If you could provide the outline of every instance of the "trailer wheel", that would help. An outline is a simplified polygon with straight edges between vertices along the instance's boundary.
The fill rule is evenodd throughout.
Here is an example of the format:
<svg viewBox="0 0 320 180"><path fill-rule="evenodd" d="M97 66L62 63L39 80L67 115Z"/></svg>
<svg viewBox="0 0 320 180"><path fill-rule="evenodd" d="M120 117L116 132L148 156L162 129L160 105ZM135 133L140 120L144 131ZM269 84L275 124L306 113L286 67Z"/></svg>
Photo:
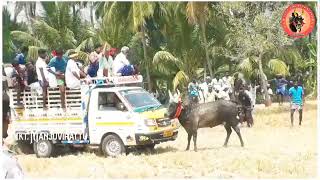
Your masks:
<svg viewBox="0 0 320 180"><path fill-rule="evenodd" d="M53 151L54 147L52 142L47 140L40 140L37 142L35 142L33 147L34 149L34 153L35 151L36 156L41 158L50 157L53 153Z"/></svg>
<svg viewBox="0 0 320 180"><path fill-rule="evenodd" d="M110 134L112 135L108 135L103 139L102 144L102 150L105 156L108 157L106 156L116 157L120 155L125 153L125 147L122 141L118 136L114 135Z"/></svg>

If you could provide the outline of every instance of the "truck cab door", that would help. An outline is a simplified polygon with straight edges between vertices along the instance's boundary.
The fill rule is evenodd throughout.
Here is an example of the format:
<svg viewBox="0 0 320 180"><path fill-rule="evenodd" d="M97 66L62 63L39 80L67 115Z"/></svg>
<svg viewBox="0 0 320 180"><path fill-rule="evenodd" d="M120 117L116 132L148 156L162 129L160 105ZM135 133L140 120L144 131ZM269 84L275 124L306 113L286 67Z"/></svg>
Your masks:
<svg viewBox="0 0 320 180"><path fill-rule="evenodd" d="M104 134L111 132L117 134L122 140L126 138L134 129L134 125L135 125L127 108L115 92L109 92L103 89L93 93L90 101L89 114L89 132L90 142L93 144L100 144L102 138Z"/></svg>

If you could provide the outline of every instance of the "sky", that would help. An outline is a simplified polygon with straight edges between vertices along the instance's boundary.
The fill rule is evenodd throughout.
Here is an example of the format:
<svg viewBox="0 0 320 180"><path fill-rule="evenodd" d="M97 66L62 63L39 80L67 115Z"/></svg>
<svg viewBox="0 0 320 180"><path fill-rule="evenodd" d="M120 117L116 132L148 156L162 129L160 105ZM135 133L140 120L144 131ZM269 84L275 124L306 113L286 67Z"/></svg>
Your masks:
<svg viewBox="0 0 320 180"><path fill-rule="evenodd" d="M14 1L10 1L12 2L3 3L3 6L8 8L8 9L12 16L11 15L12 20L13 18L15 3ZM83 8L82 10L81 8L80 14L85 20L90 21L90 12L89 8ZM22 10L17 17L17 22L23 22L27 21L25 12L26 11ZM42 14L43 12L43 10L40 2L37 2L36 11L36 16L38 16Z"/></svg>

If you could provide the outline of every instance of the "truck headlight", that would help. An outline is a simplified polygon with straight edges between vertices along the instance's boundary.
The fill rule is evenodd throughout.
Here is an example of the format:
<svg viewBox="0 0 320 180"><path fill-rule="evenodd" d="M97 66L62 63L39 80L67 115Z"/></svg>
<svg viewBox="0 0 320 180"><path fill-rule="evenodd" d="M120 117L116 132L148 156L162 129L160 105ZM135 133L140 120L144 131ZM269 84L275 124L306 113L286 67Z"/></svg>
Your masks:
<svg viewBox="0 0 320 180"><path fill-rule="evenodd" d="M156 122L152 119L145 119L145 125L148 126L156 126Z"/></svg>

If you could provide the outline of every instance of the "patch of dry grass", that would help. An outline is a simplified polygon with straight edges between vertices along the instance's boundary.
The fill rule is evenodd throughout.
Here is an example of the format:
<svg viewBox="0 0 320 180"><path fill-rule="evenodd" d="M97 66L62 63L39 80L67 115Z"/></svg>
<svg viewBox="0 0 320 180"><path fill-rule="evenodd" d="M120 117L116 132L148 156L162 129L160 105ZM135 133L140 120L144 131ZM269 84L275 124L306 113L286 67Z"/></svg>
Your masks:
<svg viewBox="0 0 320 180"><path fill-rule="evenodd" d="M308 178L316 176L316 122L317 118L316 109L316 101L308 102L305 108L302 127L298 127L298 114L295 115L295 127L290 128L290 117L288 104L284 104L281 108L276 104L269 108L265 108L261 106L257 106L254 114L255 120L255 124L253 128L243 128L241 129L245 144L244 148L240 148L240 142L234 131L231 135L228 148L222 147L226 134L225 129L221 126L213 128L200 129L198 135L198 152L190 151L186 152L187 138L186 132L181 128L177 140L173 142L164 143L157 146L155 152L151 154L143 153L139 155L132 153L128 155L117 158L106 158L99 156L94 153L86 152L78 154L68 154L53 158L38 159L33 155L18 155L19 160L28 177L62 177L73 178L77 177L98 178L118 178L177 177L181 178L192 177L220 177L227 178L231 177L272 178Z"/></svg>

